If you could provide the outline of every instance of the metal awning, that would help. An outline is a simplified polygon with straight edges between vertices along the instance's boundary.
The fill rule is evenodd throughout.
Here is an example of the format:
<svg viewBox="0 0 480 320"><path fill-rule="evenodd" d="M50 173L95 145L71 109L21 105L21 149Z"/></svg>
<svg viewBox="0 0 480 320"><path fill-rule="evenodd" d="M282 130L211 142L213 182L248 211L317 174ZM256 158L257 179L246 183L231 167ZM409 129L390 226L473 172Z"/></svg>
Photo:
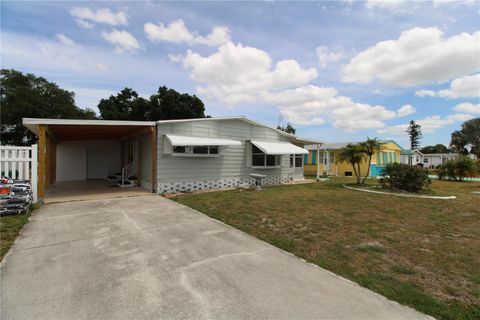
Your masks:
<svg viewBox="0 0 480 320"><path fill-rule="evenodd" d="M231 140L229 139L211 138L196 137L173 135L167 134L166 137L170 142L174 146L230 146L241 145L241 141Z"/></svg>
<svg viewBox="0 0 480 320"><path fill-rule="evenodd" d="M308 150L302 148L294 145L292 143L284 142L274 142L256 141L252 140L250 142L266 154L273 155L296 154L309 154Z"/></svg>

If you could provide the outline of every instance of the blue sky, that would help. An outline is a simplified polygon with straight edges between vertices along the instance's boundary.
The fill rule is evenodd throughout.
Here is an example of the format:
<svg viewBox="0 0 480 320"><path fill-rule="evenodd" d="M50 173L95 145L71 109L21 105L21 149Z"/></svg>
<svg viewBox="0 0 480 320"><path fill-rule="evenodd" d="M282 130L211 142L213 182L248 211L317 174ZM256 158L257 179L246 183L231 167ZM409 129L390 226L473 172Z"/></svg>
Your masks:
<svg viewBox="0 0 480 320"><path fill-rule="evenodd" d="M205 102L207 113L213 116L244 115L267 124L276 125L280 116L294 124L298 135L330 142L363 140L367 137L392 138L407 148L409 140L404 132L407 122L414 120L421 124L424 132L423 145L449 142L450 133L459 128L463 121L480 115L480 2L439 0L418 2L399 0L386 1L252 2L15 2L1 1L1 68L12 68L42 76L75 93L77 105L96 109L99 100L128 86L147 97L163 85L199 96Z"/></svg>

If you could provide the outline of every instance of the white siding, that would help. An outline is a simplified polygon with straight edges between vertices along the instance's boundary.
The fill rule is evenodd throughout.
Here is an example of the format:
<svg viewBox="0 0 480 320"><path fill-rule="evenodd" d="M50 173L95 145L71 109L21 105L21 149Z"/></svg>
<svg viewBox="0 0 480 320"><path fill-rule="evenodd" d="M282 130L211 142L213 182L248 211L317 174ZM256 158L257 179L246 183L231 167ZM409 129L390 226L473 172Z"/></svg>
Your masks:
<svg viewBox="0 0 480 320"><path fill-rule="evenodd" d="M57 181L77 181L89 179L101 179L106 178L108 173L120 171L120 144L115 141L105 141L87 141L61 142L57 145L56 174Z"/></svg>
<svg viewBox="0 0 480 320"><path fill-rule="evenodd" d="M284 177L293 173L289 165L289 156L281 156L281 168L263 169L255 169L247 167L247 148L249 144L247 141L253 139L263 141L288 141L288 138L274 130L266 127L251 124L238 120L211 121L203 120L204 121L158 124L158 131L157 175L159 184L182 181L215 180L237 178L248 178L250 173L257 173L264 174L270 177ZM242 146L227 146L220 157L205 158L175 157L164 152L165 134L175 134L188 136L222 138L242 141Z"/></svg>

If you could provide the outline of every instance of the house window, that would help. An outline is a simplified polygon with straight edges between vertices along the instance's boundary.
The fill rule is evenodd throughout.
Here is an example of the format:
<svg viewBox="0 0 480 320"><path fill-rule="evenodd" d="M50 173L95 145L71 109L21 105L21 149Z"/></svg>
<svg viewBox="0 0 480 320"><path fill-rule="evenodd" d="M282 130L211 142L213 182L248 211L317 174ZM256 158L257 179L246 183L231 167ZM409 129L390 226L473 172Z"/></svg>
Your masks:
<svg viewBox="0 0 480 320"><path fill-rule="evenodd" d="M194 154L208 154L209 152L209 147L207 146L194 146L192 152Z"/></svg>
<svg viewBox="0 0 480 320"><path fill-rule="evenodd" d="M173 154L179 156L201 156L218 155L219 153L219 146L173 146Z"/></svg>
<svg viewBox="0 0 480 320"><path fill-rule="evenodd" d="M278 155L268 155L262 152L259 148L254 145L251 145L252 149L252 166L255 167L275 167L279 166L280 160L280 156Z"/></svg>
<svg viewBox="0 0 480 320"><path fill-rule="evenodd" d="M173 153L177 153L181 154L184 153L182 154L186 153L186 147L184 146L174 146L173 149Z"/></svg>
<svg viewBox="0 0 480 320"><path fill-rule="evenodd" d="M302 167L303 162L302 159L302 155L300 154L296 154L295 157L295 167Z"/></svg>
<svg viewBox="0 0 480 320"><path fill-rule="evenodd" d="M423 162L426 163L428 163L428 161L429 163L428 158L424 158Z"/></svg>

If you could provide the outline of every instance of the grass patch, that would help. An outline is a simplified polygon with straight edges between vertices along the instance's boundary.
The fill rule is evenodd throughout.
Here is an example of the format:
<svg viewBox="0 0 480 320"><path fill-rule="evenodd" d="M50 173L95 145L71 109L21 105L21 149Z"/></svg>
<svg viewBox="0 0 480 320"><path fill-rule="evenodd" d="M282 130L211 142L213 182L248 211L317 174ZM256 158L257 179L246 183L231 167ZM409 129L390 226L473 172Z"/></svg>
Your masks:
<svg viewBox="0 0 480 320"><path fill-rule="evenodd" d="M16 238L23 227L27 223L32 211L36 209L38 205L32 205L25 214L17 215L0 216L0 262L13 244Z"/></svg>
<svg viewBox="0 0 480 320"><path fill-rule="evenodd" d="M365 193L346 189L341 186L354 180L347 178L331 178L328 182L300 185L269 187L260 192L239 190L178 196L175 200L244 231L311 262L358 283L389 298L441 319L480 319L480 231L480 211L478 196L470 192L480 190L480 182L465 182L433 181L431 188L436 195L445 196L455 195L457 199L445 201L417 198L392 197L388 195ZM367 180L369 185L378 185L377 180Z"/></svg>

